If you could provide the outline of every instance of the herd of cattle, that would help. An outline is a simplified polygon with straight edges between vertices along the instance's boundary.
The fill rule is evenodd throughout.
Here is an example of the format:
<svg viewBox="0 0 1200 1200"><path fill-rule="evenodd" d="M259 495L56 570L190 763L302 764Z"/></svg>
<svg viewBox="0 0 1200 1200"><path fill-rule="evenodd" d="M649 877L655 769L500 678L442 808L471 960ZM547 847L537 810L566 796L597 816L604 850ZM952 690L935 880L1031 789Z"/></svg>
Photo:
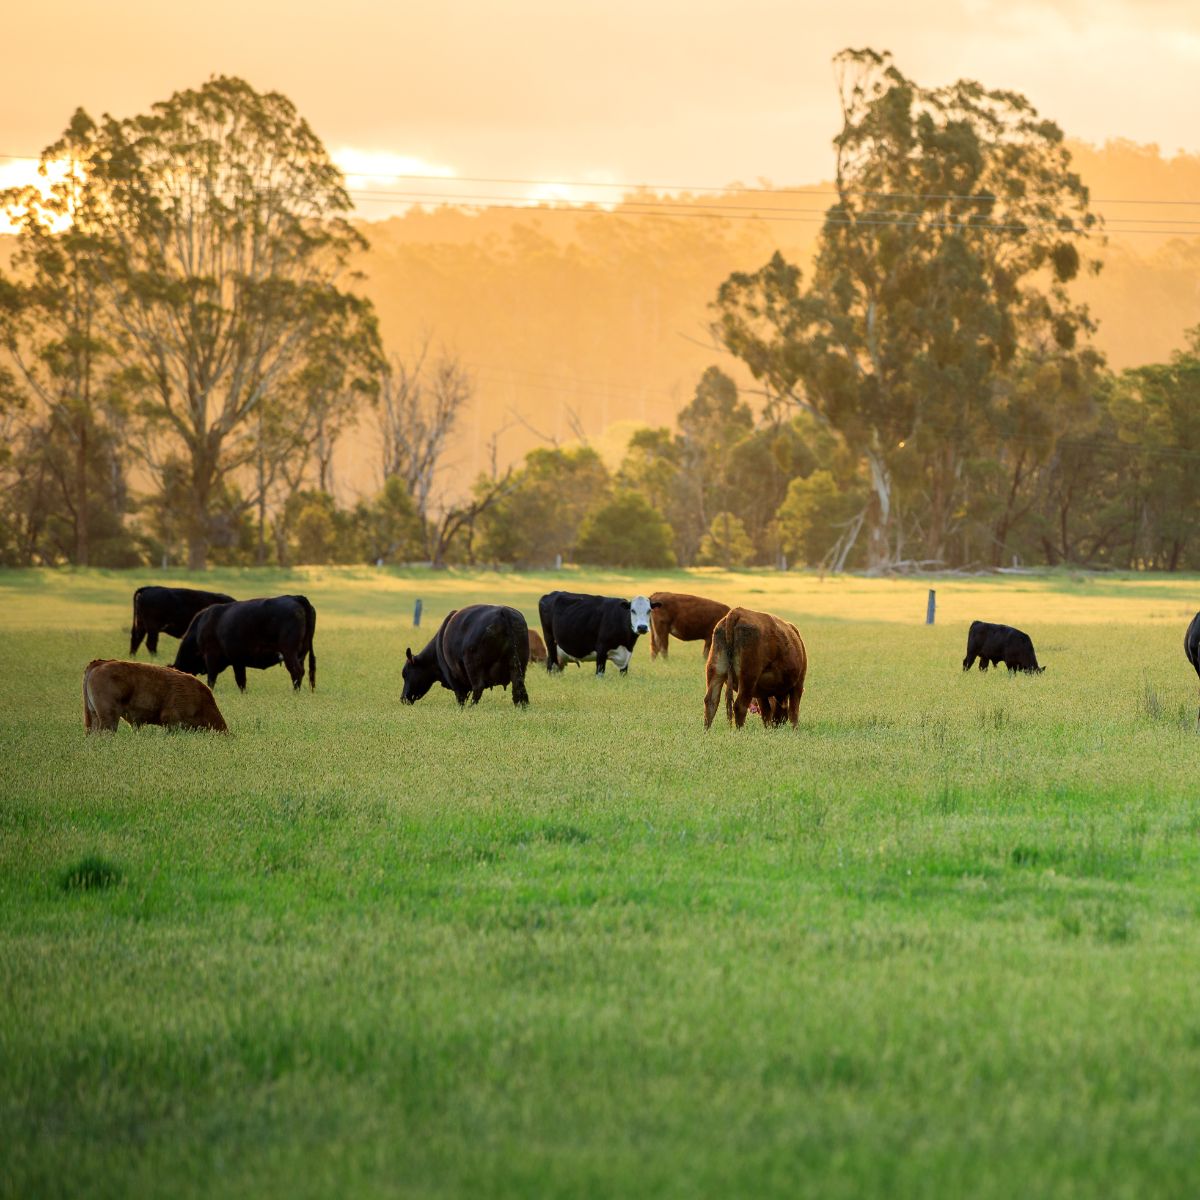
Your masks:
<svg viewBox="0 0 1200 1200"><path fill-rule="evenodd" d="M757 712L766 726L797 723L808 663L805 645L795 625L777 616L686 594L663 592L627 599L554 591L539 600L540 637L518 610L504 605L474 604L448 614L432 639L418 654L406 649L401 701L415 704L437 684L453 692L459 704L477 703L485 689L511 686L514 705L529 704L525 678L529 662L545 662L548 670L562 670L567 663L593 662L598 676L610 661L626 674L638 636L650 634L652 658L668 656L670 638L704 642L706 681L704 727L709 729L725 692L726 717L740 729L749 713ZM86 731L115 731L122 718L135 727L145 724L228 731L211 690L221 672L231 666L238 688L246 690L246 668L265 669L283 662L296 690L302 686L306 657L310 687L315 689L315 609L305 596L291 595L238 601L223 593L148 585L134 591L130 654L135 655L143 640L153 655L162 632L181 641L172 667L98 658L89 663L82 678ZM975 621L970 625L963 668L1005 665L1011 671L1042 673L1029 635L1009 626ZM1185 654L1200 678L1200 616L1198 612L1185 634Z"/></svg>

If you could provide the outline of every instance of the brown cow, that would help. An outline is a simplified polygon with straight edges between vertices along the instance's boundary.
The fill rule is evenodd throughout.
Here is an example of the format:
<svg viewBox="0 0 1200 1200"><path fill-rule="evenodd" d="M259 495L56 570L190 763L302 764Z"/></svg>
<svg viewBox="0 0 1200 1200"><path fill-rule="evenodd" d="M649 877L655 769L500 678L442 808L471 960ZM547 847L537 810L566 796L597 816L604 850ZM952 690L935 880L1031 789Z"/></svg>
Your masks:
<svg viewBox="0 0 1200 1200"><path fill-rule="evenodd" d="M548 653L542 637L531 627L528 631L529 653L529 662L534 663L543 663L547 661Z"/></svg>
<svg viewBox="0 0 1200 1200"><path fill-rule="evenodd" d="M669 635L684 641L703 640L705 656L710 651L714 627L729 612L729 606L717 601L693 595L664 592L655 592L649 598L652 603L659 605L651 610L651 659L661 655L668 659Z"/></svg>
<svg viewBox="0 0 1200 1200"><path fill-rule="evenodd" d="M146 724L229 732L211 691L205 683L171 667L115 660L98 659L89 663L83 674L84 723L86 732L115 731L123 717L134 729Z"/></svg>
<svg viewBox="0 0 1200 1200"><path fill-rule="evenodd" d="M719 704L722 687L726 687L726 716L741 729L753 701L757 701L764 726L781 725L786 719L795 727L807 669L807 656L804 644L795 626L773 615L735 607L716 625L706 666L705 729L709 729Z"/></svg>

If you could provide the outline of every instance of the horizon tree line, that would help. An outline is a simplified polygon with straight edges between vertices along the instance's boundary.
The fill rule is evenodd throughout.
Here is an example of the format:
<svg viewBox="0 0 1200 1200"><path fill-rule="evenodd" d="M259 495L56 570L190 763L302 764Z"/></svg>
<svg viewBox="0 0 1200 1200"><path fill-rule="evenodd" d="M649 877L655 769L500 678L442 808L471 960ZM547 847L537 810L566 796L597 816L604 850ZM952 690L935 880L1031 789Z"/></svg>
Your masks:
<svg viewBox="0 0 1200 1200"><path fill-rule="evenodd" d="M1059 129L1018 96L967 81L929 90L906 78L887 55L864 49L836 56L843 127L835 139L837 196L826 214L810 278L776 252L763 267L730 275L711 304L714 345L744 363L756 383L754 408L720 367L708 368L672 428L639 429L612 473L588 444L541 446L501 471L493 433L489 467L469 490L444 485L449 441L474 396L475 383L459 356L423 338L409 356L385 356L374 307L357 290L350 256L366 247L339 170L288 98L221 76L125 120L75 113L61 139L43 153L46 183L1 197L18 234L10 273L0 273L0 563L128 565L183 557L193 570L215 562L486 562L541 566L561 560L630 566L800 564L831 570L1076 563L1173 570L1199 566L1196 466L1200 449L1200 330L1167 362L1113 374L1087 340L1095 324L1069 285L1099 264L1089 249L1100 230ZM363 419L376 427L382 490L344 508L334 499L334 447Z"/></svg>

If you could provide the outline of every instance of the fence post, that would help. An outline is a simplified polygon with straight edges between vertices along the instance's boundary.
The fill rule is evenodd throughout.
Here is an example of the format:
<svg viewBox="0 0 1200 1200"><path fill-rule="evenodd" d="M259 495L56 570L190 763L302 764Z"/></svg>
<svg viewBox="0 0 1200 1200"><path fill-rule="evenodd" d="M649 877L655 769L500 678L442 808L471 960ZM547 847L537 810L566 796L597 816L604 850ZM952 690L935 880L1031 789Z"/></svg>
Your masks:
<svg viewBox="0 0 1200 1200"><path fill-rule="evenodd" d="M415 602L414 606L413 621L414 628L419 628L422 614L422 601L419 597Z"/></svg>
<svg viewBox="0 0 1200 1200"><path fill-rule="evenodd" d="M936 594L934 589L929 589L928 594L927 607L925 623L928 625L934 625L935 621Z"/></svg>

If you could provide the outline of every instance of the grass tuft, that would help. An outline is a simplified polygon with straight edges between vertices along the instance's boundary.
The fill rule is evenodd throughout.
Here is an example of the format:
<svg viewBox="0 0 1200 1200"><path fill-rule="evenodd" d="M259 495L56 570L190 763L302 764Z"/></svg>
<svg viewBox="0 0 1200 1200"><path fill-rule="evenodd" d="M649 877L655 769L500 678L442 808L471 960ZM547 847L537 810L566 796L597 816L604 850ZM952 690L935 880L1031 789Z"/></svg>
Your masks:
<svg viewBox="0 0 1200 1200"><path fill-rule="evenodd" d="M87 856L66 869L60 877L60 887L66 892L103 890L119 884L124 877L120 868L112 862L97 856Z"/></svg>

